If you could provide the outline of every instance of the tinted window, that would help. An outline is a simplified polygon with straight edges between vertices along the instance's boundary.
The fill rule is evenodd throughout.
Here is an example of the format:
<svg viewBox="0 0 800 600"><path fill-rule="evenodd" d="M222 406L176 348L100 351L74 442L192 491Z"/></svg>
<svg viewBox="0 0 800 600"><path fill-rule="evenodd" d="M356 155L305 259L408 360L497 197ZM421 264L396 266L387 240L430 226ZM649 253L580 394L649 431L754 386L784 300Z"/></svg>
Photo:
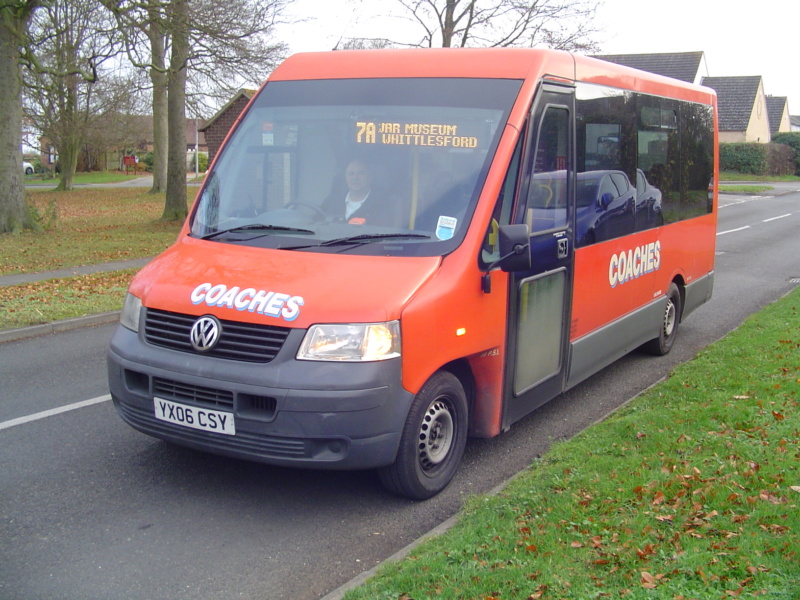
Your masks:
<svg viewBox="0 0 800 600"><path fill-rule="evenodd" d="M622 219L620 211L628 211L630 206L633 213L623 217L638 231L705 214L712 210L708 191L713 172L713 109L709 106L580 83L577 87L578 124L577 133L578 192L577 207L591 207L606 191L595 189L590 172L609 170L621 194L628 186L635 187L635 201L617 209L616 215L599 215L579 210L577 223L578 245L595 242L625 232L628 225L602 228L603 220ZM594 236L587 234L595 228Z"/></svg>
<svg viewBox="0 0 800 600"><path fill-rule="evenodd" d="M630 181L635 177L636 165L636 99L634 93L607 87L580 83L577 88L577 157L578 173L576 229L576 245L581 246L602 241L633 232L635 203L631 200Z"/></svg>
<svg viewBox="0 0 800 600"><path fill-rule="evenodd" d="M678 123L678 103L672 100L640 95L638 104L639 112L638 143L638 164L647 182L661 194L661 200L658 209L661 214L661 221L667 223L681 220L680 201L680 169L681 159ZM644 228L654 220L644 218L640 218L636 221ZM642 210L655 210L655 207L642 204Z"/></svg>
<svg viewBox="0 0 800 600"><path fill-rule="evenodd" d="M569 147L569 112L565 107L549 106L545 109L538 128L535 153L533 159L534 163L533 176L530 183L525 219L532 233L567 227L568 211L566 170Z"/></svg>
<svg viewBox="0 0 800 600"><path fill-rule="evenodd" d="M713 111L711 107L698 104L683 104L681 108L681 144L683 164L681 195L681 218L689 218L709 213L712 209L709 189L713 175Z"/></svg>

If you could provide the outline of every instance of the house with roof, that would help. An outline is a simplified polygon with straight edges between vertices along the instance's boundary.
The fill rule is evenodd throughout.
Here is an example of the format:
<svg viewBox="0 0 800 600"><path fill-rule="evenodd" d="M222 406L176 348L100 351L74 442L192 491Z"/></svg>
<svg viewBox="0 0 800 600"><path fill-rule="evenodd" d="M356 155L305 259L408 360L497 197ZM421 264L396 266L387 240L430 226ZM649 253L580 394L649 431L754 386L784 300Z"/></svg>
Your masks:
<svg viewBox="0 0 800 600"><path fill-rule="evenodd" d="M800 131L800 115L790 115L790 125L791 123L790 130L793 131Z"/></svg>
<svg viewBox="0 0 800 600"><path fill-rule="evenodd" d="M703 77L708 74L704 52L700 51L693 52L670 53L630 54L604 55L595 55L596 58L648 72L699 85Z"/></svg>
<svg viewBox="0 0 800 600"><path fill-rule="evenodd" d="M791 131L791 124L788 106L788 97L779 97L767 95L766 98L770 127L771 135L774 135L778 133Z"/></svg>
<svg viewBox="0 0 800 600"><path fill-rule="evenodd" d="M717 91L719 124L719 143L755 142L760 143L770 143L771 137L769 114L761 76L737 76L733 77L704 77L701 84Z"/></svg>
<svg viewBox="0 0 800 600"><path fill-rule="evenodd" d="M200 130L204 135L208 145L209 166L214 159L223 141L241 113L255 94L257 90L247 89L243 88L232 98L213 116L206 123Z"/></svg>
<svg viewBox="0 0 800 600"><path fill-rule="evenodd" d="M78 170L104 170L123 169L124 161L123 157L128 154L141 154L152 152L154 147L153 118L149 115L112 114L104 116L97 121L87 136L83 149L79 156ZM185 118L185 132L187 164L193 164L197 152L207 152L208 148L202 130L205 123L202 119ZM58 161L58 150L45 136L38 139L40 151L39 159L43 168L54 170Z"/></svg>

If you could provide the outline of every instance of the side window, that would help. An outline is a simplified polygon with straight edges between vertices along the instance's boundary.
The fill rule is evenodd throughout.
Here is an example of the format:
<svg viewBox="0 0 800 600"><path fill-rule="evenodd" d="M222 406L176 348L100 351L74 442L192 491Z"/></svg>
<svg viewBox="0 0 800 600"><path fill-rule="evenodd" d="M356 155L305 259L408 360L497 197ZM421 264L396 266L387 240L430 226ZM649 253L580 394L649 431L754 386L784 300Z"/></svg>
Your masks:
<svg viewBox="0 0 800 600"><path fill-rule="evenodd" d="M713 112L712 107L698 104L685 104L681 106L680 123L682 158L682 187L681 215L684 219L703 215L712 211L712 203L711 192L713 173Z"/></svg>
<svg viewBox="0 0 800 600"><path fill-rule="evenodd" d="M631 188L630 183L627 178L621 173L612 173L611 178L618 190L620 195L625 194Z"/></svg>
<svg viewBox="0 0 800 600"><path fill-rule="evenodd" d="M634 232L635 203L633 187L636 180L636 156L635 95L628 91L590 84L579 84L577 90L577 146L576 150L577 168L577 208L575 228L576 246L580 247Z"/></svg>
<svg viewBox="0 0 800 600"><path fill-rule="evenodd" d="M567 166L569 153L569 112L565 107L555 106L547 106L539 124L535 153L533 159L533 172L530 183L526 205L525 220L532 234L552 229L565 228L568 222Z"/></svg>
<svg viewBox="0 0 800 600"><path fill-rule="evenodd" d="M680 173L678 167L680 163L680 141L678 135L678 116L676 103L666 99L640 96L638 107L638 159L637 188L641 187L641 191L637 193L637 231L680 220Z"/></svg>
<svg viewBox="0 0 800 600"><path fill-rule="evenodd" d="M598 198L610 197L611 199L615 198L620 195L618 188L614 184L612 179L610 176L606 176L601 179L601 181L598 192Z"/></svg>
<svg viewBox="0 0 800 600"><path fill-rule="evenodd" d="M712 198L714 115L710 106L586 83L578 83L576 98L576 151L577 185L576 247L706 214L713 210ZM619 190L620 201L612 204L604 203L600 180L610 174Z"/></svg>
<svg viewBox="0 0 800 600"><path fill-rule="evenodd" d="M511 216L519 178L519 172L524 136L521 135L517 144L506 174L501 191L494 209L492 219L485 237L481 252L481 267L484 268L500 258L499 249L497 242L498 229L502 225L508 225L511 221Z"/></svg>

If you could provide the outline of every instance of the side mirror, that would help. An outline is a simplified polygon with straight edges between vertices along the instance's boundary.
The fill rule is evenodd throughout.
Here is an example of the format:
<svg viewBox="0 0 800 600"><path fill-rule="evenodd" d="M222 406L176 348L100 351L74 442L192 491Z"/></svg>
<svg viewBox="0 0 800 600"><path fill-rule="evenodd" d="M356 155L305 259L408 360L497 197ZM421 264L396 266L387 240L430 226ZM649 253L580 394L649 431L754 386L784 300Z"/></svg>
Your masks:
<svg viewBox="0 0 800 600"><path fill-rule="evenodd" d="M531 266L530 237L528 226L524 224L506 225L500 227L498 233L498 239L500 258L495 264L500 266L502 270L508 272L529 270Z"/></svg>
<svg viewBox="0 0 800 600"><path fill-rule="evenodd" d="M607 210L609 206L612 202L614 198L613 193L607 192L601 196L600 201L600 206L603 210Z"/></svg>
<svg viewBox="0 0 800 600"><path fill-rule="evenodd" d="M530 237L528 226L524 224L517 225L504 225L499 227L498 234L498 242L500 258L496 261L487 266L481 280L481 288L484 293L491 293L491 282L490 271L497 266L506 272L530 270L531 266Z"/></svg>

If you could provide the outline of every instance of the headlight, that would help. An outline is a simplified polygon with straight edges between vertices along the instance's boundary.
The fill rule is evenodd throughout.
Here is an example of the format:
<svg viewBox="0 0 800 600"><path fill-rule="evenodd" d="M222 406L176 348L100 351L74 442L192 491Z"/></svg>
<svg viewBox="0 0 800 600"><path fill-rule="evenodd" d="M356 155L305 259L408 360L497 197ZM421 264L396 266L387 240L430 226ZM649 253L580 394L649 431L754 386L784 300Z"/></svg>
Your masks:
<svg viewBox="0 0 800 600"><path fill-rule="evenodd" d="M325 324L312 326L307 333L297 354L297 359L302 360L363 362L386 360L400 356L400 329L398 320L385 323L363 324Z"/></svg>
<svg viewBox="0 0 800 600"><path fill-rule="evenodd" d="M129 293L126 296L123 306L120 318L120 324L125 327L135 332L138 332L140 316L142 305L141 299Z"/></svg>

